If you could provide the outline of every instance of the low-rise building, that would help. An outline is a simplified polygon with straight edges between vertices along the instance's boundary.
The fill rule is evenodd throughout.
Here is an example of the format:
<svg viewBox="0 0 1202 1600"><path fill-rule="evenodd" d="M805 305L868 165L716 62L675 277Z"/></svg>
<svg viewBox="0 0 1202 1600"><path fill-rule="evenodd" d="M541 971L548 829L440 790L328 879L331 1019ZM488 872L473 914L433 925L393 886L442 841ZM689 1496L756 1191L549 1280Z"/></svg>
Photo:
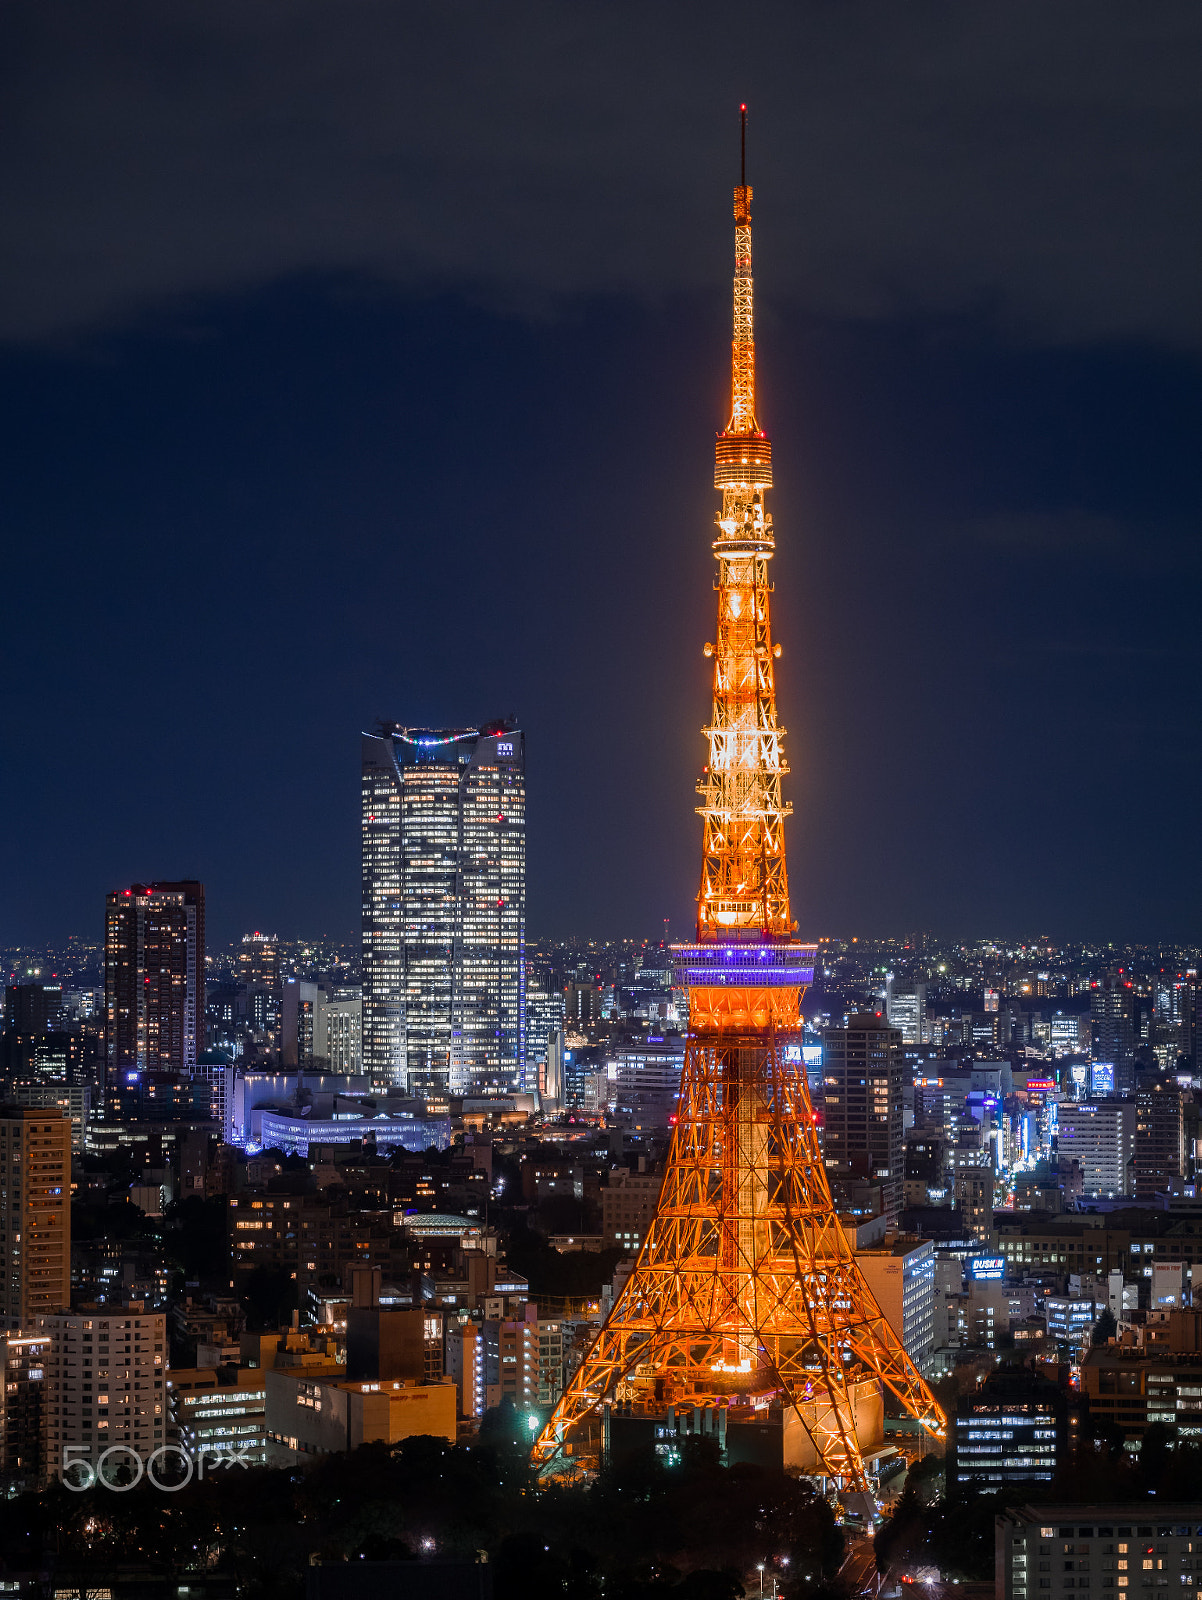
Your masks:
<svg viewBox="0 0 1202 1600"><path fill-rule="evenodd" d="M643 1242L655 1214L663 1179L662 1172L634 1172L620 1168L610 1173L608 1184L600 1189L603 1240L606 1248L620 1247L631 1253L637 1253Z"/></svg>
<svg viewBox="0 0 1202 1600"><path fill-rule="evenodd" d="M462 1417L479 1421L485 1411L509 1399L516 1407L553 1407L566 1385L567 1340L563 1323L556 1319L539 1319L536 1305L527 1305L524 1316L510 1320L492 1319L461 1324L448 1331L446 1347L447 1373L455 1383Z"/></svg>
<svg viewBox="0 0 1202 1600"><path fill-rule="evenodd" d="M995 1371L977 1390L961 1398L951 1423L947 1464L947 1486L963 1486L975 1481L983 1491L994 1491L1027 1483L1052 1481L1067 1446L1067 1410L1065 1397L1057 1387L1024 1369L1002 1369Z"/></svg>
<svg viewBox="0 0 1202 1600"><path fill-rule="evenodd" d="M1044 1312L1048 1334L1071 1351L1079 1350L1089 1342L1092 1329L1102 1308L1091 1299L1083 1299L1058 1296L1046 1296L1044 1303Z"/></svg>
<svg viewBox="0 0 1202 1600"><path fill-rule="evenodd" d="M1202 1311L1168 1311L1160 1322L1144 1329L1145 1345L1111 1343L1091 1349L1080 1367L1082 1391L1088 1397L1091 1415L1113 1421L1130 1441L1140 1439L1150 1423L1161 1422L1174 1429L1179 1440L1202 1437Z"/></svg>
<svg viewBox="0 0 1202 1600"><path fill-rule="evenodd" d="M267 1439L269 1458L279 1464L292 1464L311 1456L352 1450L367 1442L396 1443L410 1436L429 1435L455 1442L457 1432L456 1386L450 1378L434 1383L414 1380L360 1381L316 1378L270 1369L265 1374Z"/></svg>
<svg viewBox="0 0 1202 1600"><path fill-rule="evenodd" d="M222 1383L215 1369L177 1369L168 1376L167 1385L170 1424L177 1442L197 1461L203 1453L207 1458L232 1455L251 1464L263 1464L266 1459L265 1374L261 1371L240 1372L232 1383Z"/></svg>

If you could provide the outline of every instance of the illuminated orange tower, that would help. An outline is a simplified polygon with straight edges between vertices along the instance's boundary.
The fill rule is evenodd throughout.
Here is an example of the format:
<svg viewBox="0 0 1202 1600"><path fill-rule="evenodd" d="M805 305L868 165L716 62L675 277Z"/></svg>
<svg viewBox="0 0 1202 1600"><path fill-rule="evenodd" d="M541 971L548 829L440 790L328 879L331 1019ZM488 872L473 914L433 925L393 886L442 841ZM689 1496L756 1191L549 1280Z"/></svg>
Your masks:
<svg viewBox="0 0 1202 1600"><path fill-rule="evenodd" d="M690 1027L676 1126L655 1218L625 1288L534 1447L535 1462L551 1468L574 1427L603 1403L623 1414L662 1416L668 1408L722 1411L720 1434L733 1422L780 1417L787 1461L853 1492L868 1489L864 1452L880 1440L882 1384L932 1433L942 1436L946 1418L871 1295L832 1202L803 1067L783 1047L798 1035L800 998L813 976L816 946L795 940L785 862L782 733L776 714L768 568L776 544L764 497L773 484L771 446L756 417L751 199L744 180L734 191L735 259L731 413L716 442L715 486L723 493L713 548L718 561L716 638L704 651L713 661L709 763L699 787L704 846L695 943L675 947L678 981L689 990Z"/></svg>

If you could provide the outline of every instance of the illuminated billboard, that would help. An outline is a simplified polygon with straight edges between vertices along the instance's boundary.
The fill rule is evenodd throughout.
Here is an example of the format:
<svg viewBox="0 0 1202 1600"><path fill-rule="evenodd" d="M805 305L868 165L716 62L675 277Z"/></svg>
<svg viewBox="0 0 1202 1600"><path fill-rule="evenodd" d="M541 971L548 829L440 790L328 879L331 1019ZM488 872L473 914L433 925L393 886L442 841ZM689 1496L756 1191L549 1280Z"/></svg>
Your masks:
<svg viewBox="0 0 1202 1600"><path fill-rule="evenodd" d="M1001 1281L1005 1274L1005 1258L995 1256L978 1256L969 1259L968 1266L970 1276L977 1281Z"/></svg>
<svg viewBox="0 0 1202 1600"><path fill-rule="evenodd" d="M1100 1096L1114 1096L1114 1065L1110 1063L1097 1062L1092 1065L1091 1072L1091 1093Z"/></svg>

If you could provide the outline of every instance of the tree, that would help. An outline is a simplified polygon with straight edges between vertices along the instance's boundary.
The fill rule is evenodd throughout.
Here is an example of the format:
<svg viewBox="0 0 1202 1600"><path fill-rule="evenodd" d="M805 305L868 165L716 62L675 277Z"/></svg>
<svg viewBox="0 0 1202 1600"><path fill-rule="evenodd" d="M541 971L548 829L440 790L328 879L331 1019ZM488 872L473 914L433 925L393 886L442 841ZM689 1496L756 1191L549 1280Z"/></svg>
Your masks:
<svg viewBox="0 0 1202 1600"><path fill-rule="evenodd" d="M1105 1306L1093 1326L1091 1337L1091 1343L1093 1347L1104 1346L1109 1340L1117 1334L1117 1321L1109 1308Z"/></svg>
<svg viewBox="0 0 1202 1600"><path fill-rule="evenodd" d="M295 1280L284 1269L257 1265L249 1275L244 1288L243 1296L247 1311L247 1323L249 1331L273 1331L288 1322L298 1303Z"/></svg>
<svg viewBox="0 0 1202 1600"><path fill-rule="evenodd" d="M1158 1489L1170 1463L1170 1456L1176 1436L1176 1430L1161 1422L1153 1422L1146 1428L1141 1443L1138 1461L1139 1476L1147 1489Z"/></svg>

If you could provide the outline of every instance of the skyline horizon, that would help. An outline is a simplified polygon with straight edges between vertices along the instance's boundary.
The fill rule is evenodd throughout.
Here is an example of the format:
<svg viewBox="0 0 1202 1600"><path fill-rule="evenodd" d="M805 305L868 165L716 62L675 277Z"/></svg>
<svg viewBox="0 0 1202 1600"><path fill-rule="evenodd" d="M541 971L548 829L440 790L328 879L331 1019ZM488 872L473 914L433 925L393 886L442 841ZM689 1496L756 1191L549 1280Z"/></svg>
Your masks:
<svg viewBox="0 0 1202 1600"><path fill-rule="evenodd" d="M999 213L1029 222L1032 256L1002 254L977 205L973 152L949 168L925 121L916 142L910 102L892 95L849 135L838 94L800 112L776 68L736 86L726 66L689 95L678 132L657 124L657 184L614 189L596 130L626 127L616 107L596 126L541 95L498 129L465 111L439 197L471 194L472 165L487 148L498 187L537 231L513 235L507 209L440 209L441 269L408 270L406 221L357 200L363 227L335 259L299 246L311 220L289 187L264 215L279 236L250 263L238 224L196 276L146 281L141 210L114 213L114 257L89 309L64 279L23 282L30 329L0 340L0 447L11 547L3 736L12 772L0 924L35 942L91 926L106 888L182 859L212 889L217 933L318 922L352 939L360 900L354 735L388 710L410 727L472 726L471 709L519 708L530 751L528 920L532 928L692 926L702 830L694 814L709 699L701 646L712 630L713 438L729 411L729 183L738 173L733 106L753 106L761 413L775 446L774 674L791 769L785 781L792 914L799 927L1071 928L1094 942L1191 940L1202 859L1191 803L1202 784L1193 666L1202 482L1202 361L1189 299L1167 294L1153 318L1131 317L1132 290L1153 268L1127 256L1128 226L1149 216L1142 188L1068 233L1029 194L1086 193L1097 155L1090 141L1065 142L1054 96L1006 151ZM1147 176L1170 156L1128 102L1103 96L1107 125ZM530 170L527 132L565 128L579 135L570 199L552 169ZM834 188L807 156L810 116L840 138L849 182ZM1191 223L1159 208L1157 273L1193 259ZM268 84L265 127L292 126L311 89L285 74ZM1020 61L999 62L989 114L1032 101ZM1056 252L1088 241L1089 295ZM375 127L379 158L408 153L409 129ZM534 242L535 277L517 294L513 246ZM963 131L969 103L952 94L932 122ZM846 88L881 64L834 55ZM940 81L956 86L958 39L939 49ZM784 61L810 23L781 20ZM1141 71L1140 90L1161 107L1162 79ZM217 18L206 25L219 54L232 43ZM644 164L622 133L616 159Z"/></svg>

